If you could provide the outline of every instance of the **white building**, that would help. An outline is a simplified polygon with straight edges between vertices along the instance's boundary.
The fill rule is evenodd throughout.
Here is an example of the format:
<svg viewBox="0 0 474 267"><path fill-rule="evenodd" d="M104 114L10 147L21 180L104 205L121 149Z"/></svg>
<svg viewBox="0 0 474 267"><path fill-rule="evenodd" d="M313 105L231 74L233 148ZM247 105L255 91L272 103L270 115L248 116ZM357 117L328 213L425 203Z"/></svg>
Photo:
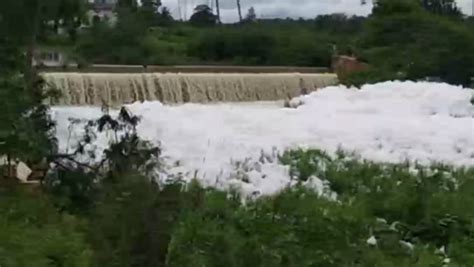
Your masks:
<svg viewBox="0 0 474 267"><path fill-rule="evenodd" d="M65 66L71 63L68 59L65 53L52 49L39 49L35 51L33 59L33 66L54 67L60 67Z"/></svg>
<svg viewBox="0 0 474 267"><path fill-rule="evenodd" d="M119 0L89 0L90 7L88 13L87 13L89 20L90 24L91 24L96 21L106 21L112 24L116 22L116 15L114 12L115 7L118 1Z"/></svg>

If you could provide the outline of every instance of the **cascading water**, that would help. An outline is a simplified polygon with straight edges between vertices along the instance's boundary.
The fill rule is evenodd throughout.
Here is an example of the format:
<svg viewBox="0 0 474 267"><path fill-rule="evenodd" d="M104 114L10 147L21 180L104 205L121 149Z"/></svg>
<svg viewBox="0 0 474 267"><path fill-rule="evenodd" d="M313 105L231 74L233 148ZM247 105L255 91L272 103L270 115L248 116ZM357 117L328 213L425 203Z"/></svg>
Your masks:
<svg viewBox="0 0 474 267"><path fill-rule="evenodd" d="M304 91L308 92L337 83L337 76L333 74L269 73L261 74L239 73L146 73L137 74L116 73L43 73L42 75L48 84L61 92L61 97L57 100L53 100L48 104L59 105L90 105L97 106L106 104L112 106L117 106L138 101L160 101L166 104L192 102L196 103L219 102L254 101L266 101L290 98L300 95Z"/></svg>

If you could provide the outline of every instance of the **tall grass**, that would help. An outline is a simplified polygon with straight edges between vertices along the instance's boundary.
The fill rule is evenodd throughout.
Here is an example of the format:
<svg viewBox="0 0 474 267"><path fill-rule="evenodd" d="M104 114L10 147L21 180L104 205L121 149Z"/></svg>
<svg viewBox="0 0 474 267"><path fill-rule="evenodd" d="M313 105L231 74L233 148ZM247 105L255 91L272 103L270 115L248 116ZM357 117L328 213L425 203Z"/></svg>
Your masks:
<svg viewBox="0 0 474 267"><path fill-rule="evenodd" d="M474 262L474 210L468 206L474 199L474 171L470 169L455 169L448 166L437 165L428 168L409 164L391 165L353 159L342 153L333 158L318 150L286 152L281 158L281 162L290 166L292 177L301 183L295 187L287 189L277 195L247 201L243 205L238 196L210 189L202 189L196 182L185 194L193 195L193 207L184 210L172 236L167 257L167 266L471 266ZM337 192L337 200L330 199L304 187L303 183L313 176L328 181L332 191Z"/></svg>

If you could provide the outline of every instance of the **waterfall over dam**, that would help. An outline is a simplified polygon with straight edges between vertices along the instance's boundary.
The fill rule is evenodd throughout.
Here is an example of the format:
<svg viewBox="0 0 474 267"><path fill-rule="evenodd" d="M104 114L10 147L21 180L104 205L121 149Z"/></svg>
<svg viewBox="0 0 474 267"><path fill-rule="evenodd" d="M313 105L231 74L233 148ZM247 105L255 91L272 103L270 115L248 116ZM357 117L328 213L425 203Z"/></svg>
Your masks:
<svg viewBox="0 0 474 267"><path fill-rule="evenodd" d="M98 106L106 104L112 106L118 106L139 101L159 101L166 104L183 103L191 102L196 103L249 101L267 101L285 99L294 97L304 92L311 92L323 87L336 84L337 78L336 74L306 73L77 73L59 72L55 73L45 73L41 74L49 86L62 92L60 98L56 100L49 100L51 105L85 105Z"/></svg>

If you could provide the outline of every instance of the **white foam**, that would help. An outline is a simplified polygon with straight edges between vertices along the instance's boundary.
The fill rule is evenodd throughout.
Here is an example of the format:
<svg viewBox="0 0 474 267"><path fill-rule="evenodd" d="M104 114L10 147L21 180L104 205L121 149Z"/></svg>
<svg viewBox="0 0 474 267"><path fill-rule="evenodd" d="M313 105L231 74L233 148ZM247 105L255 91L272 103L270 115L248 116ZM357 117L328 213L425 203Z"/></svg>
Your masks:
<svg viewBox="0 0 474 267"><path fill-rule="evenodd" d="M138 103L128 106L133 113L143 117L138 129L142 138L162 143L163 153L169 162L180 161L179 166L170 168L169 173L184 173L185 177L198 177L204 184L225 188L237 186L248 195L255 191L264 194L271 194L279 191L290 183L287 168L277 163L276 154L290 148L302 147L323 149L331 153L340 148L356 152L366 159L383 162L400 162L407 159L426 164L435 161L461 166L474 166L474 108L470 102L473 91L445 84L402 82L387 82L365 86L360 90L337 87L330 87L300 98L304 104L296 109L283 109L283 102L265 102L201 105L197 104L187 104L179 106L165 106L158 102ZM61 149L66 150L68 136L68 117L94 119L101 115L100 109L89 107L53 107L53 114L58 123L58 136ZM107 139L102 136L96 149L101 150L107 146ZM77 140L81 131L75 131L70 139Z"/></svg>

